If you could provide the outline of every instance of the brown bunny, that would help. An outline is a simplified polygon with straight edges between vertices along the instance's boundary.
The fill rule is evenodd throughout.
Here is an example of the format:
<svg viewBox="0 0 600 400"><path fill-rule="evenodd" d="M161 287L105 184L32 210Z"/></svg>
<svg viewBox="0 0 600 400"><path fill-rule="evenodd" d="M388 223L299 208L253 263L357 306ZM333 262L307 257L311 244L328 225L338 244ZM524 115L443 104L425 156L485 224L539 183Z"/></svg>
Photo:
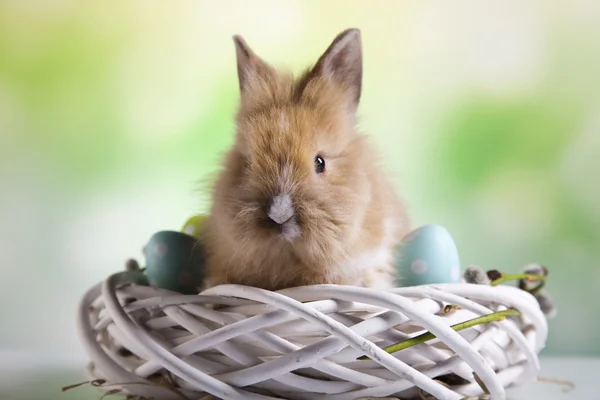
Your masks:
<svg viewBox="0 0 600 400"><path fill-rule="evenodd" d="M365 138L355 128L357 108L361 93L362 69L361 34L356 28L340 33L314 66L297 79L278 72L254 53L240 36L234 36L241 100L237 116L237 134L235 144L228 153L214 189L212 207L204 232L207 267L206 286L234 283L274 290L296 286L328 283L386 288L393 286L395 249L408 227L403 205L377 164L378 157Z"/></svg>

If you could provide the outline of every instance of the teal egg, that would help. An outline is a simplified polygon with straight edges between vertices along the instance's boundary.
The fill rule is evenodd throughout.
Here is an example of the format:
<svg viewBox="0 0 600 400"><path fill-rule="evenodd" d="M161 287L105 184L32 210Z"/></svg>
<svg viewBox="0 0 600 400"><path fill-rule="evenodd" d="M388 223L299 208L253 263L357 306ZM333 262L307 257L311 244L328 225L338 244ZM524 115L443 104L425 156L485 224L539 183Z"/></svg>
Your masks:
<svg viewBox="0 0 600 400"><path fill-rule="evenodd" d="M436 225L426 225L412 231L402 241L396 261L396 269L397 275L396 282L397 286L411 286L440 283L449 283L460 282L460 263L458 250L449 232L443 227Z"/></svg>
<svg viewBox="0 0 600 400"><path fill-rule="evenodd" d="M198 287L202 285L204 274L204 254L201 242L189 235L174 231L162 231L154 234L149 241L144 250L146 259L146 274L149 284L153 286L186 294L198 294Z"/></svg>

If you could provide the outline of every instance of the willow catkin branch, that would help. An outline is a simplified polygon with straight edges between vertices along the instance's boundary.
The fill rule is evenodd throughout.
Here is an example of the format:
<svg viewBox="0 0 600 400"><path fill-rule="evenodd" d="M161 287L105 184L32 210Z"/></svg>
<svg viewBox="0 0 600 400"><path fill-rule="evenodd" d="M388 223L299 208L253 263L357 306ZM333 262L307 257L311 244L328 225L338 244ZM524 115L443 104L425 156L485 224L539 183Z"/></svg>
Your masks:
<svg viewBox="0 0 600 400"><path fill-rule="evenodd" d="M492 322L502 321L508 316L513 316L521 314L517 309L507 309L468 320L451 326L452 330L459 331L475 326ZM386 352L391 354L416 345L421 344L436 338L434 334L430 332L426 332L424 333L399 343L383 348ZM366 356L358 357L358 360L369 360L370 358Z"/></svg>

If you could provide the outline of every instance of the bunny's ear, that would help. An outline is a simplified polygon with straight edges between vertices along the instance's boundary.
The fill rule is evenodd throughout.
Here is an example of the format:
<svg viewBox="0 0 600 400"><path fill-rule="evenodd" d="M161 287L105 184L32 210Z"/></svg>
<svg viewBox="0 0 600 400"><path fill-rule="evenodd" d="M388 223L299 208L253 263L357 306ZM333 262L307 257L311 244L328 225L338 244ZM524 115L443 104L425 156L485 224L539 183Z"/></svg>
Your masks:
<svg viewBox="0 0 600 400"><path fill-rule="evenodd" d="M248 90L248 87L261 78L267 78L273 75L272 68L255 54L240 35L235 35L233 38L235 44L236 50L237 66L240 90L243 93Z"/></svg>
<svg viewBox="0 0 600 400"><path fill-rule="evenodd" d="M319 75L332 80L349 92L355 109L358 105L361 96L362 76L362 51L361 34L359 29L348 29L338 35L318 61L313 70L313 75Z"/></svg>

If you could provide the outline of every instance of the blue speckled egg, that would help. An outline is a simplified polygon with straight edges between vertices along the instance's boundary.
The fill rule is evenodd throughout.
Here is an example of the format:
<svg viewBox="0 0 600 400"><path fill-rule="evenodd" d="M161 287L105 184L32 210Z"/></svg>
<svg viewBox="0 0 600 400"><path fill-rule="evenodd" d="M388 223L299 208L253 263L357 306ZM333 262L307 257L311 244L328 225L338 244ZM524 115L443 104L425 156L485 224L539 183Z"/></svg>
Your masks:
<svg viewBox="0 0 600 400"><path fill-rule="evenodd" d="M412 231L402 241L396 262L397 277L395 282L399 286L412 286L428 284L460 282L460 264L458 251L452 237L446 229L437 225L426 225Z"/></svg>
<svg viewBox="0 0 600 400"><path fill-rule="evenodd" d="M204 276L204 257L202 245L196 238L180 232L172 231L162 231L154 234L149 241L145 248L146 266L146 275L150 285L186 294L197 294L202 283Z"/></svg>

